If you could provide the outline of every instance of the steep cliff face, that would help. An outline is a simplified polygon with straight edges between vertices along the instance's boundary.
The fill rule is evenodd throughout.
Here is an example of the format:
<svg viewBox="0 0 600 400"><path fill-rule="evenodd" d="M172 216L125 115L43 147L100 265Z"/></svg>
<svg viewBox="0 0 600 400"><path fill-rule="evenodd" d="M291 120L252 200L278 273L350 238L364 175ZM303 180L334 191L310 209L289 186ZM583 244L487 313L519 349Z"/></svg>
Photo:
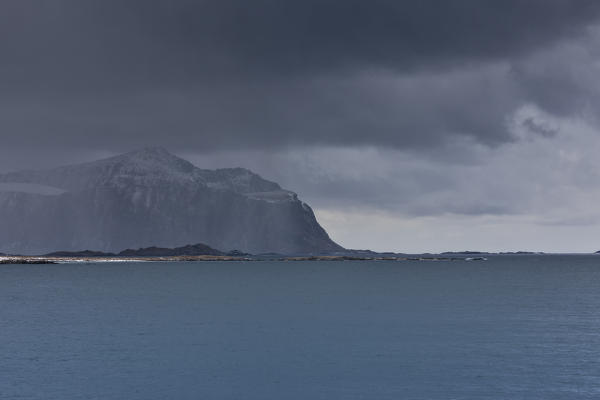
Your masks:
<svg viewBox="0 0 600 400"><path fill-rule="evenodd" d="M248 252L311 253L338 251L343 249L333 242L316 220L310 207L298 199L297 194L283 189L276 183L265 180L248 170L240 168L211 170L200 169L160 148L147 148L142 150L94 162L41 171L26 171L0 175L0 251L8 253L39 254L60 250L73 251L88 249L110 252L116 252L124 249L154 246L175 247L193 243L204 243L221 250L237 249Z"/></svg>

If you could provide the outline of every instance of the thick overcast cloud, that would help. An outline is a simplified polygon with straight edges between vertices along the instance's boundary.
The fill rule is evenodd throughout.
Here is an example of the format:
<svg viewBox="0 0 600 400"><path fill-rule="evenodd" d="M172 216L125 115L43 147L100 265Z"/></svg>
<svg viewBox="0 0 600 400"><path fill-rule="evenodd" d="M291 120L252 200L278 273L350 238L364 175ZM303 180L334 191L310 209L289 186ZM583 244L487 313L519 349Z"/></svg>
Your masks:
<svg viewBox="0 0 600 400"><path fill-rule="evenodd" d="M497 144L511 139L504 123L506 115L531 98L562 111L570 90L582 90L560 66L542 65L534 55L570 41L584 41L600 13L600 2L587 0L431 1L315 1L235 0L201 1L182 0L164 1L9 0L2 3L0 45L2 61L0 113L7 144L25 145L31 142L117 150L143 143L167 145L175 149L193 146L203 150L235 146L260 148L303 144L382 145L402 148L440 145L456 136L467 136L484 143ZM564 64L561 50L539 58Z"/></svg>
<svg viewBox="0 0 600 400"><path fill-rule="evenodd" d="M324 224L348 246L378 247L364 239L380 237L388 248L413 250L439 249L471 243L492 249L506 248L511 243L503 233L518 226L535 227L537 242L545 251L560 243L572 249L588 249L586 241L561 242L558 227L582 225L597 227L593 200L600 183L595 177L594 149L600 148L597 119L599 95L600 2L591 0L417 1L168 0L4 0L0 6L0 170L48 166L91 159L148 145L161 145L206 167L235 165L248 166L294 190L313 205ZM469 236L419 237L421 247L407 235L402 224L434 233L436 226L463 227L470 221L481 228L492 216L505 222ZM369 235L354 234L357 217L380 221Z"/></svg>

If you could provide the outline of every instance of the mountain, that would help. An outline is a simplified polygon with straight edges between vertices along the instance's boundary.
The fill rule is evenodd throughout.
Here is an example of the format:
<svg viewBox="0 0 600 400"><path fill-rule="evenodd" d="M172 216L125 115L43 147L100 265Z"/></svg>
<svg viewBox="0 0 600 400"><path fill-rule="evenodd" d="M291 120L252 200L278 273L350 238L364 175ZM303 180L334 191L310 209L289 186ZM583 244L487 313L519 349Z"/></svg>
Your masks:
<svg viewBox="0 0 600 400"><path fill-rule="evenodd" d="M28 171L0 174L0 251L19 254L43 254L55 251L79 251L83 249L114 253L126 248L139 248L157 246L172 248L192 243L204 243L213 248L226 251L232 249L253 253L276 252L290 254L320 253L344 250L333 242L317 221L311 208L294 194L244 168L234 168L211 170L201 169L161 148L146 148L141 150L93 162L40 171Z"/></svg>

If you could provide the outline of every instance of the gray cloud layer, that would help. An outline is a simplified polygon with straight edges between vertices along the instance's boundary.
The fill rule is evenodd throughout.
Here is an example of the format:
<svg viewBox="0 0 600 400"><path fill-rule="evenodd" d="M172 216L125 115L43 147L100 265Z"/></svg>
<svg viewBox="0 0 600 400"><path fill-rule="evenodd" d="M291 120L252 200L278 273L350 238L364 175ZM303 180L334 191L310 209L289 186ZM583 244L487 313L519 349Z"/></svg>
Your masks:
<svg viewBox="0 0 600 400"><path fill-rule="evenodd" d="M593 39L588 30L600 16L600 2L556 0L458 1L287 1L273 0L165 1L7 0L0 7L0 69L0 126L4 148L27 148L31 142L42 148L70 147L90 151L118 151L146 144L164 145L171 148L201 151L232 148L272 148L301 145L370 145L423 150L446 145L457 138L493 145L514 140L506 126L506 116L530 100L549 110L566 114L580 111L580 105L570 100L594 97L586 83L591 74L575 77L564 57L590 57L568 43Z"/></svg>

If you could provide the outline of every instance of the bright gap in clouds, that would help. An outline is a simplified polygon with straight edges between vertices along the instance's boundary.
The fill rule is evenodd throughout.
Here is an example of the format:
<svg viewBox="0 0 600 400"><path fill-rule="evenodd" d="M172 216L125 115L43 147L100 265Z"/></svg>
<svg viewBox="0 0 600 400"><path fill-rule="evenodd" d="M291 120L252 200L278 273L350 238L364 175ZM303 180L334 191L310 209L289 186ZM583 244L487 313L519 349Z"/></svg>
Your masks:
<svg viewBox="0 0 600 400"><path fill-rule="evenodd" d="M523 106L507 122L515 138L515 142L494 148L468 143L449 144L443 151L436 150L426 155L374 148L309 148L275 152L224 152L208 155L182 155L202 167L245 166L297 193L313 207L318 219L334 240L347 248L365 248L381 251L416 252L460 250L511 251L524 250L554 252L590 252L600 249L600 212L597 205L600 193L600 138L595 129L579 120L554 118L533 106Z"/></svg>
<svg viewBox="0 0 600 400"><path fill-rule="evenodd" d="M355 211L316 210L317 219L326 228L333 239L347 248L366 248L376 251L393 251L411 253L475 250L480 251L541 251L555 253L588 253L600 249L597 238L600 237L600 225L596 223L587 225L555 225L550 227L533 218L514 216L466 216L448 215L432 217L412 217L390 213L363 213Z"/></svg>

